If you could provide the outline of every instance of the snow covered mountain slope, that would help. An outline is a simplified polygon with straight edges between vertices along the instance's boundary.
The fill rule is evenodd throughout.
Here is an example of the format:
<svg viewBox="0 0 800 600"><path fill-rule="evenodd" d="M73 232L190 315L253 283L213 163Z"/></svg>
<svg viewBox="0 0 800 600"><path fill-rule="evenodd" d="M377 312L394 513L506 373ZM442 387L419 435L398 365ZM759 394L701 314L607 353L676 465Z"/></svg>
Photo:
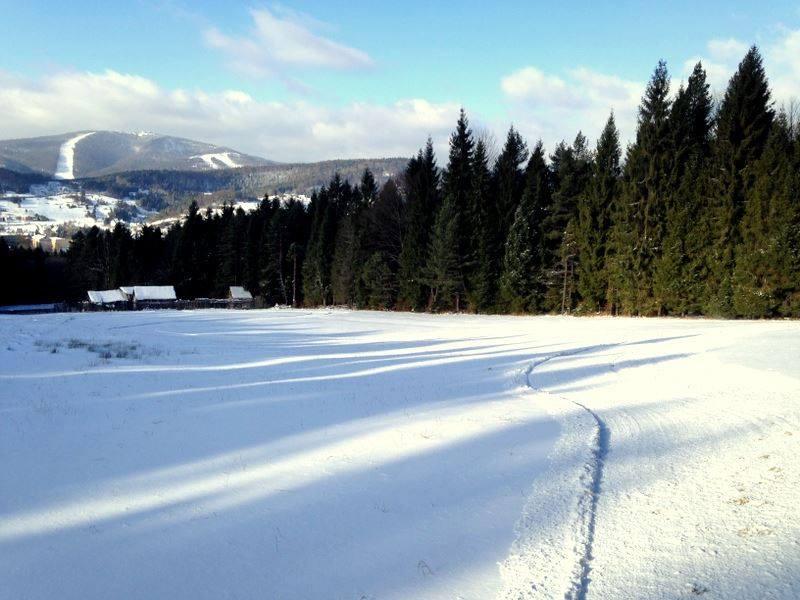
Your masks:
<svg viewBox="0 0 800 600"><path fill-rule="evenodd" d="M75 136L69 139L62 144L59 150L59 154L56 169L54 176L57 179L64 179L69 180L74 179L74 158L76 145L82 140L94 134L96 132L87 132Z"/></svg>
<svg viewBox="0 0 800 600"><path fill-rule="evenodd" d="M0 578L10 597L45 598L477 598L796 598L800 587L798 440L800 436L800 323L444 316L336 311L273 310L115 313L0 317L0 528Z"/></svg>
<svg viewBox="0 0 800 600"><path fill-rule="evenodd" d="M205 162L210 169L229 168L234 168L243 166L235 161L239 154L231 152L223 152L221 153L212 153L191 157L192 158L198 158Z"/></svg>
<svg viewBox="0 0 800 600"><path fill-rule="evenodd" d="M85 178L132 171L151 170L180 170L189 171L248 166L262 166L276 163L258 157L245 154L220 146L176 137L144 132L133 133L106 131L77 132L54 136L0 141L0 166L19 172L37 173L62 179Z"/></svg>

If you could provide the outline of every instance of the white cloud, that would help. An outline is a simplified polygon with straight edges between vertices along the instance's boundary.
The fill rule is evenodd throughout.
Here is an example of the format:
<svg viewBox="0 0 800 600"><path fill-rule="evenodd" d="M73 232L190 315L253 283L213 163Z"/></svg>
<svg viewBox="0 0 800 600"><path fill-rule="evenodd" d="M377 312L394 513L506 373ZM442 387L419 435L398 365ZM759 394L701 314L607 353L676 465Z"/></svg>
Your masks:
<svg viewBox="0 0 800 600"><path fill-rule="evenodd" d="M533 66L528 66L514 72L501 79L501 88L511 103L509 115L520 131L531 140L543 138L548 150L552 150L556 143L563 139L571 141L579 130L591 137L597 137L609 114L613 110L624 139L634 134L637 107L645 84L601 73L582 67L569 70L563 76L548 74Z"/></svg>
<svg viewBox="0 0 800 600"><path fill-rule="evenodd" d="M289 79L288 69L317 68L344 70L373 66L373 61L367 53L334 41L314 32L311 28L319 25L294 13L273 11L263 8L252 10L253 28L247 36L224 34L216 28L210 28L205 31L205 39L207 44L222 51L227 55L230 65L241 73L257 77L272 76Z"/></svg>
<svg viewBox="0 0 800 600"><path fill-rule="evenodd" d="M529 66L518 70L505 77L501 81L501 87L507 96L515 100L530 101L553 101L565 104L571 104L579 102L579 98L563 79L545 73L536 67Z"/></svg>
<svg viewBox="0 0 800 600"><path fill-rule="evenodd" d="M794 100L800 99L800 30L784 30L778 40L765 47L765 66L773 88L774 97L779 104Z"/></svg>
<svg viewBox="0 0 800 600"><path fill-rule="evenodd" d="M590 138L597 138L610 111L613 109L622 141L632 141L635 136L638 107L650 73L640 81L628 80L582 67L569 70L563 73L547 73L534 66L526 66L502 78L500 86L509 103L508 116L530 141L541 137L550 151L560 139L572 140L579 129ZM760 46L776 105L780 106L800 97L800 30L781 29L772 39L762 41ZM713 95L719 99L723 96L729 80L749 47L748 43L733 38L709 40L705 54L686 59L672 75L672 93L676 93L681 78L684 82L698 61L703 63Z"/></svg>
<svg viewBox="0 0 800 600"><path fill-rule="evenodd" d="M707 44L708 51L710 56L713 60L717 60L723 62L739 61L746 53L749 45L734 38L727 39L712 39Z"/></svg>
<svg viewBox="0 0 800 600"><path fill-rule="evenodd" d="M774 39L763 42L760 46L766 72L770 82L776 104L780 105L800 96L800 30L780 29ZM708 80L716 97L722 97L732 75L749 48L748 43L731 38L723 40L710 40L707 45L707 55L694 57L685 62L683 74L688 75L697 62L701 61L708 74Z"/></svg>
<svg viewBox="0 0 800 600"><path fill-rule="evenodd" d="M306 161L339 158L396 156L410 156L432 135L439 151L445 149L447 137L457 118L459 105L455 103L432 103L423 99L407 99L384 105L359 103L333 108L302 100L287 102L260 101L239 90L211 93L200 90L164 89L149 79L108 70L102 73L68 72L34 81L20 79L0 72L0 128L4 138L51 134L68 131L102 129L127 131L148 130L210 142L280 161Z"/></svg>

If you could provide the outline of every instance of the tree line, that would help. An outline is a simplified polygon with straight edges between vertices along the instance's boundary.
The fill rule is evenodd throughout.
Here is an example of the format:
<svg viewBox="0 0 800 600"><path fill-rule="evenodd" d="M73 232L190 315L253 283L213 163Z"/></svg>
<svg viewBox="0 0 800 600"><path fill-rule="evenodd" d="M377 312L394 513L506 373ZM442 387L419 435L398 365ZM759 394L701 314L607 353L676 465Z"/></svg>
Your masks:
<svg viewBox="0 0 800 600"><path fill-rule="evenodd" d="M623 152L612 112L593 148L580 131L571 143L560 142L548 156L540 140L530 147L512 126L499 152L472 130L463 109L450 139L446 165L439 167L430 138L399 175L379 188L368 169L355 186L337 175L313 195L309 205L266 198L249 214L227 205L222 211L200 211L193 203L185 220L164 231L147 226L135 238L122 224L109 231L93 229L76 235L66 258L71 294L132 283L172 283L184 297L218 297L231 285L243 285L268 303L314 306L336 304L364 308L501 313L604 313L634 315L705 315L750 318L800 316L800 136L794 111L776 110L758 48L749 49L719 102L714 101L701 63L673 93L666 63L657 64L640 103L635 140Z"/></svg>

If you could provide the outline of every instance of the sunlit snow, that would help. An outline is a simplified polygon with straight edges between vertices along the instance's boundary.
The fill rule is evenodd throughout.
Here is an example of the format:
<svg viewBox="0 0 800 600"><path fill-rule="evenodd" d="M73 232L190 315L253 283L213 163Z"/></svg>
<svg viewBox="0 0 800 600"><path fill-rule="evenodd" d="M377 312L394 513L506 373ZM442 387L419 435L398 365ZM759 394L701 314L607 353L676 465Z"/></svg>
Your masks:
<svg viewBox="0 0 800 600"><path fill-rule="evenodd" d="M216 169L228 167L229 168L235 168L241 166L232 159L230 155L234 155L238 156L238 154L234 152L223 152L219 153L209 153L190 157L193 158L200 158L206 165L212 169Z"/></svg>
<svg viewBox="0 0 800 600"><path fill-rule="evenodd" d="M41 599L162 598L178 599L259 598L601 598L797 598L800 587L797 444L800 437L800 324L793 322L724 322L707 320L465 316L278 309L261 311L173 311L0 317L0 597Z"/></svg>
<svg viewBox="0 0 800 600"><path fill-rule="evenodd" d="M74 179L74 162L75 148L80 141L94 134L96 132L88 132L76 136L69 139L60 146L56 170L54 176L56 179L69 180Z"/></svg>

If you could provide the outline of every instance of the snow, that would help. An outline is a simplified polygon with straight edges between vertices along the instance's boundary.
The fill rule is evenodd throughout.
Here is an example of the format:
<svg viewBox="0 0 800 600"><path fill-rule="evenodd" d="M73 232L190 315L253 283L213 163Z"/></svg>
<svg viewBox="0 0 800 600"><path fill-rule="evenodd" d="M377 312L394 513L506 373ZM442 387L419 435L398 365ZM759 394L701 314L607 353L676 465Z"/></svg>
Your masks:
<svg viewBox="0 0 800 600"><path fill-rule="evenodd" d="M222 152L218 153L209 153L190 157L193 158L200 158L206 165L212 169L216 169L228 167L229 168L234 168L242 166L234 161L230 156L238 156L238 153L234 152Z"/></svg>
<svg viewBox="0 0 800 600"><path fill-rule="evenodd" d="M800 326L797 322L489 317L285 309L260 311L158 311L0 316L0 575L7 597L52 598L603 598L796 598L800 592L800 465L796 455L800 428Z"/></svg>
<svg viewBox="0 0 800 600"><path fill-rule="evenodd" d="M241 286L230 286L230 295L231 299L240 300L252 300L253 298L252 294Z"/></svg>
<svg viewBox="0 0 800 600"><path fill-rule="evenodd" d="M5 194L0 197L0 234L32 235L55 231L59 225L71 225L83 228L95 226L102 228L112 228L117 221L110 218L116 208L122 204L135 205L133 201L124 200L100 194L89 193L85 194L85 202L81 201L80 194L76 191L67 190L61 193L46 195L24 194ZM143 216L147 216L147 212L137 207L137 213Z"/></svg>
<svg viewBox="0 0 800 600"><path fill-rule="evenodd" d="M54 311L57 306L55 303L44 303L42 304L14 305L6 305L0 306L0 313L14 313L37 312L43 312Z"/></svg>
<svg viewBox="0 0 800 600"><path fill-rule="evenodd" d="M173 286L133 286L133 293L134 299L138 301L151 300L176 300L176 294Z"/></svg>
<svg viewBox="0 0 800 600"><path fill-rule="evenodd" d="M94 134L96 132L86 132L73 137L64 142L60 147L56 170L54 176L56 179L69 180L74 179L74 155L77 144L82 140Z"/></svg>
<svg viewBox="0 0 800 600"><path fill-rule="evenodd" d="M90 301L95 304L102 304L118 302L123 302L127 301L122 289L111 289L109 290L101 290L99 291L91 290L87 292L88 297Z"/></svg>

